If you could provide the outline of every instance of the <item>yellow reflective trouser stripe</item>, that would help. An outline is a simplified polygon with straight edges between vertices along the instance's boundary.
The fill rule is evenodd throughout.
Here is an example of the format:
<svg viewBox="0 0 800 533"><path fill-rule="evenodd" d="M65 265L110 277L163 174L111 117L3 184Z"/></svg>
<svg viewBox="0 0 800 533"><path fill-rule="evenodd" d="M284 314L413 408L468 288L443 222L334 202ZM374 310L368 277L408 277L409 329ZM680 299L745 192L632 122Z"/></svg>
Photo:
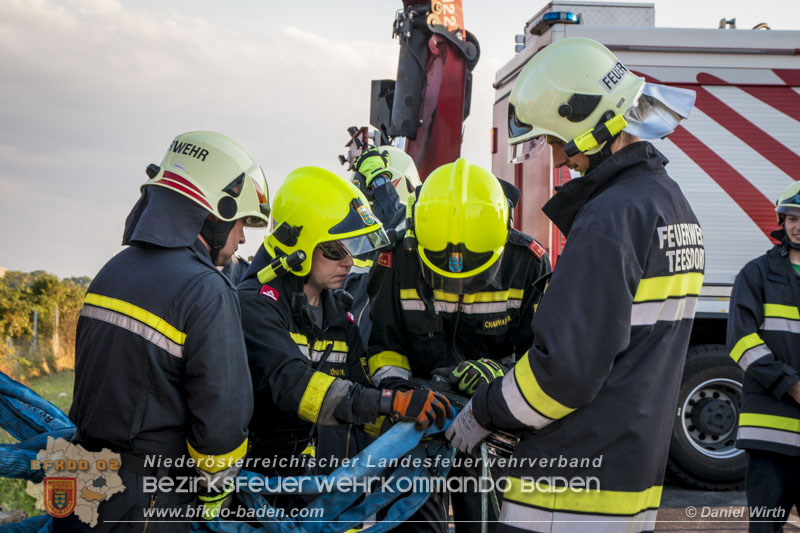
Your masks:
<svg viewBox="0 0 800 533"><path fill-rule="evenodd" d="M325 396L328 390L335 379L334 377L320 372L314 372L304 392L299 405L298 414L301 419L314 423L316 422Z"/></svg>
<svg viewBox="0 0 800 533"><path fill-rule="evenodd" d="M658 300L664 300L670 297L679 297L689 295L695 296L699 295L703 280L703 273L689 273L680 274L641 279L634 298L634 302L638 302Z"/></svg>
<svg viewBox="0 0 800 533"><path fill-rule="evenodd" d="M237 461L245 457L247 449L248 440L246 438L237 448L225 454L213 455L204 454L199 452L187 441L187 448L191 457L192 457L198 468L207 472L215 473L230 467Z"/></svg>
<svg viewBox="0 0 800 533"><path fill-rule="evenodd" d="M796 320L800 320L800 312L798 311L798 307L778 304L764 304L764 313L765 317L771 317L791 319Z"/></svg>
<svg viewBox="0 0 800 533"><path fill-rule="evenodd" d="M355 267L367 268L371 268L374 264L373 260L362 260L357 258L353 258L353 262Z"/></svg>
<svg viewBox="0 0 800 533"><path fill-rule="evenodd" d="M742 356L747 350L764 343L764 342L757 333L752 333L740 339L739 340L729 354L733 360L738 363Z"/></svg>
<svg viewBox="0 0 800 533"><path fill-rule="evenodd" d="M798 419L773 415L750 413L740 413L739 422L739 426L748 426L768 428L800 433L800 420Z"/></svg>
<svg viewBox="0 0 800 533"><path fill-rule="evenodd" d="M572 490L568 487L549 486L539 481L519 479L514 477L508 477L510 488L504 495L505 499L546 509L561 511L602 514L627 515L634 515L648 509L657 508L661 502L662 486L654 486L639 492L603 490L595 490L587 485L579 490Z"/></svg>
<svg viewBox="0 0 800 533"><path fill-rule="evenodd" d="M532 371L528 358L528 352L518 361L515 367L514 372L517 383L527 402L537 411L547 417L554 420L562 418L575 410L564 405L551 397L543 391Z"/></svg>
<svg viewBox="0 0 800 533"><path fill-rule="evenodd" d="M393 366L402 368L410 371L410 364L407 357L397 352L391 351L382 351L369 357L368 363L370 376L374 375L379 368L386 366Z"/></svg>
<svg viewBox="0 0 800 533"><path fill-rule="evenodd" d="M93 293L87 293L85 300L86 304L97 306L116 311L135 319L151 327L162 334L175 343L181 345L185 344L186 334L180 331L168 323L163 319L137 306L121 300Z"/></svg>

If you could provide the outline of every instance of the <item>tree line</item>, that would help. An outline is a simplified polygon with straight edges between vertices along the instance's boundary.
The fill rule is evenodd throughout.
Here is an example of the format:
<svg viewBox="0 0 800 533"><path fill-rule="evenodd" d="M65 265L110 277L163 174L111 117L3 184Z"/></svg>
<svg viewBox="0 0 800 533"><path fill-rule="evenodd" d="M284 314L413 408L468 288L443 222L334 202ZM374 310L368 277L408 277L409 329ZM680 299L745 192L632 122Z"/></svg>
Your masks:
<svg viewBox="0 0 800 533"><path fill-rule="evenodd" d="M53 274L43 271L25 272L15 271L0 272L0 370L12 377L24 381L30 378L74 368L74 344L78 316L90 278L85 276L60 279Z"/></svg>

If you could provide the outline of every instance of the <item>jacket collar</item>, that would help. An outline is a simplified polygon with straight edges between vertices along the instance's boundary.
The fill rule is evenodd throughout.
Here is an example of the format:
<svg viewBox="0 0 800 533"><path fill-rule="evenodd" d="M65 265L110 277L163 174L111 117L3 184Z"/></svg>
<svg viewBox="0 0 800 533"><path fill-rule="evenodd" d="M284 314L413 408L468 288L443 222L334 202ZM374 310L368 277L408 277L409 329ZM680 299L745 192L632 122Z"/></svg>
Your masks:
<svg viewBox="0 0 800 533"><path fill-rule="evenodd" d="M168 248L177 248L193 246L209 212L192 201L177 193L161 187L152 185L143 187L141 196L127 217L122 245L152 245Z"/></svg>
<svg viewBox="0 0 800 533"><path fill-rule="evenodd" d="M223 274L221 269L214 265L211 259L208 247L197 237L193 244L189 248L199 260L220 274L221 276L231 288L236 289L235 285L227 275Z"/></svg>
<svg viewBox="0 0 800 533"><path fill-rule="evenodd" d="M774 245L767 253L767 257L769 268L771 271L781 276L786 276L792 274L793 270L788 255L788 251L783 243ZM779 230L772 233L773 238L777 232L783 232L783 230Z"/></svg>
<svg viewBox="0 0 800 533"><path fill-rule="evenodd" d="M585 204L600 192L629 172L644 173L663 170L668 161L650 142L642 141L627 146L614 154L582 177L571 180L561 187L555 195L543 206L542 210L553 222L566 237L576 217Z"/></svg>

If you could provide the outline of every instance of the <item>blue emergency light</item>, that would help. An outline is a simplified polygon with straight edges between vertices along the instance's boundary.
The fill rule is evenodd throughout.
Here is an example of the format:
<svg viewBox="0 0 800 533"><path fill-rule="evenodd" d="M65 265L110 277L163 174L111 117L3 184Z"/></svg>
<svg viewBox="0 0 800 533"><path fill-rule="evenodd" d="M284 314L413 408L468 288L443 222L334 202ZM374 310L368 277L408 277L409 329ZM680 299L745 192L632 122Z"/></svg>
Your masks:
<svg viewBox="0 0 800 533"><path fill-rule="evenodd" d="M556 23L571 23L575 24L579 23L578 15L572 12L553 11L545 14L543 18L543 22L546 22L551 24Z"/></svg>

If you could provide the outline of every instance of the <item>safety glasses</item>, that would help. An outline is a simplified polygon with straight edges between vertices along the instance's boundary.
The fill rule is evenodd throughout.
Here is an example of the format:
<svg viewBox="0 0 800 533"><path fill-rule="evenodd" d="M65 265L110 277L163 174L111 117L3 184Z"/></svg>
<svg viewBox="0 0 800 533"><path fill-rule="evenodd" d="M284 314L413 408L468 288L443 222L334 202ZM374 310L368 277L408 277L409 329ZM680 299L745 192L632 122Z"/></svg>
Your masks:
<svg viewBox="0 0 800 533"><path fill-rule="evenodd" d="M325 258L332 261L339 261L351 255L349 249L340 241L327 241L329 242L319 243L317 246Z"/></svg>

